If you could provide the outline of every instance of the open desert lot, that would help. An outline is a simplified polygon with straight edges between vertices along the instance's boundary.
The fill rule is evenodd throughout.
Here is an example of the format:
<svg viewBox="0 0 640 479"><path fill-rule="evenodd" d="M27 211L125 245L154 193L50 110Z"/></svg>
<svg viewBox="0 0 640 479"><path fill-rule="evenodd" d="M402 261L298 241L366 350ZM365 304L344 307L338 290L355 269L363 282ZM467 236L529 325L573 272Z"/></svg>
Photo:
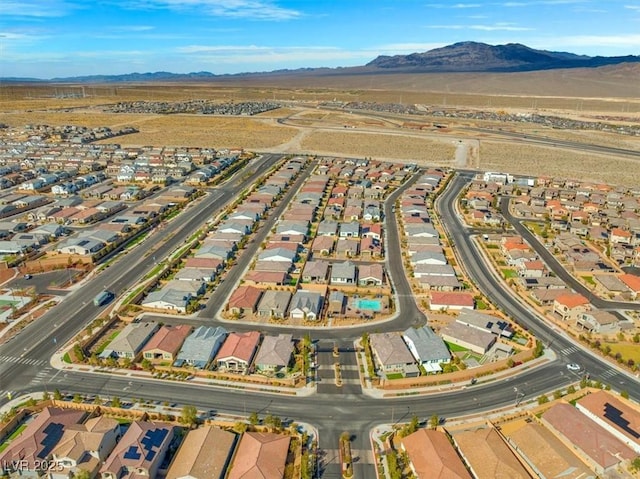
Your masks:
<svg viewBox="0 0 640 479"><path fill-rule="evenodd" d="M583 152L573 149L537 145L522 138L511 140L499 137L500 130L560 140L640 151L640 137L596 130L562 129L524 121L500 121L502 116L539 114L577 120L618 124L637 124L640 117L640 85L623 75L600 69L595 73L578 69L570 71L503 74L470 74L386 75L341 77L342 86L338 88L336 76L290 77L274 75L249 79L239 78L211 83L80 85L3 85L0 89L0 110L3 122L13 126L36 124L121 127L134 126L140 133L118 137L116 142L125 146L152 145L244 148L248 150L376 158L416 162L425 165L464 166L534 175L547 174L637 186L640 175L628 173L638 171L639 159ZM103 111L103 106L124 102L183 102L205 100L222 103L249 101L278 101L283 107L253 116L229 116L196 114L112 113ZM346 102L363 102L417 105L424 114L418 115L394 113L383 108L376 111L341 106ZM479 144L479 159L460 158L459 141ZM493 113L494 119L431 115L433 111ZM560 86L567 80L575 82L574 96ZM476 132L473 128L493 129L497 134ZM433 125L445 123L448 128L438 130Z"/></svg>

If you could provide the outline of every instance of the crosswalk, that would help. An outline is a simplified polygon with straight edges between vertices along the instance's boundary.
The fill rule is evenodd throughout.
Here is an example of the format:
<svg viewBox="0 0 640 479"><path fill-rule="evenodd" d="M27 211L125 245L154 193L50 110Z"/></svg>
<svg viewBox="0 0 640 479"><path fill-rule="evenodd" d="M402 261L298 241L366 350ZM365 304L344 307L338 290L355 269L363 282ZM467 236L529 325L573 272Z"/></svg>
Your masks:
<svg viewBox="0 0 640 479"><path fill-rule="evenodd" d="M567 355L576 352L580 351L580 348L576 346L572 346L572 347L565 348L561 350L560 349L560 353L563 355Z"/></svg>
<svg viewBox="0 0 640 479"><path fill-rule="evenodd" d="M607 379L612 377L618 374L618 371L617 371L613 369L609 369L600 375L603 379Z"/></svg>
<svg viewBox="0 0 640 479"><path fill-rule="evenodd" d="M0 356L0 363L18 363L33 366L45 366L49 364L47 361L39 359L26 358L10 356Z"/></svg>

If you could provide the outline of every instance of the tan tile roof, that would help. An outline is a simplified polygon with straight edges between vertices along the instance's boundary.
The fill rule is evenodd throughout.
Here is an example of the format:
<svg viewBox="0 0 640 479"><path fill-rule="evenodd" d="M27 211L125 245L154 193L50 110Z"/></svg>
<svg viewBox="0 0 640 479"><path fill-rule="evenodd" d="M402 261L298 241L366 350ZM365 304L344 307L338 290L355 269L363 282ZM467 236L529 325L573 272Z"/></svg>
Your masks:
<svg viewBox="0 0 640 479"><path fill-rule="evenodd" d="M228 460L232 452L236 439L236 434L217 428L205 426L189 432L183 441L167 473L166 479L176 479L184 477L195 479L222 479L226 472Z"/></svg>
<svg viewBox="0 0 640 479"><path fill-rule="evenodd" d="M574 407L568 404L561 403L554 406L542 415L543 420L562 435L601 467L606 469L614 466L626 459L631 460L636 456L631 449L579 411Z"/></svg>
<svg viewBox="0 0 640 479"><path fill-rule="evenodd" d="M168 325L166 326L162 326L150 339L143 349L143 351L157 350L174 354L176 354L182 344L186 338L191 332L191 326L187 325L182 325L174 326Z"/></svg>
<svg viewBox="0 0 640 479"><path fill-rule="evenodd" d="M580 408L583 408L596 416L607 425L637 444L640 443L640 411L615 396L604 391L599 391L581 398L577 403Z"/></svg>
<svg viewBox="0 0 640 479"><path fill-rule="evenodd" d="M510 439L515 442L519 451L525 455L545 477L568 479L585 479L594 475L578 457L547 429L539 424L532 422L509 434Z"/></svg>
<svg viewBox="0 0 640 479"><path fill-rule="evenodd" d="M283 477L290 440L289 436L270 433L246 432L242 437L228 475L228 479L278 479Z"/></svg>
<svg viewBox="0 0 640 479"><path fill-rule="evenodd" d="M414 433L402 439L401 443L407 454L417 476L421 479L471 479L471 476L465 467L462 461L444 433L437 431L424 429L420 429Z"/></svg>
<svg viewBox="0 0 640 479"><path fill-rule="evenodd" d="M29 424L20 436L10 443L8 447L0 455L0 464L4 465L16 461L27 461L29 470L34 468L36 459L42 459L49 456L62 437L66 429L75 424L79 423L86 414L82 411L47 407L42 410Z"/></svg>
<svg viewBox="0 0 640 479"><path fill-rule="evenodd" d="M522 465L494 428L485 428L472 431L467 431L454 435L454 439L464 458L466 459L477 479L506 479L531 478L527 471Z"/></svg>

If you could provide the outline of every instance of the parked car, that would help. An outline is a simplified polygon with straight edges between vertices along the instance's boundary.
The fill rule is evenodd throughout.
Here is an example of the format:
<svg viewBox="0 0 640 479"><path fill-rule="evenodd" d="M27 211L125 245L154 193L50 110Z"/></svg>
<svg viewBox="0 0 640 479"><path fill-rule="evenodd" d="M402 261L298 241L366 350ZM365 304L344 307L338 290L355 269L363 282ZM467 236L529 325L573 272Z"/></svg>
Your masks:
<svg viewBox="0 0 640 479"><path fill-rule="evenodd" d="M32 278L32 275L30 274L25 274L24 277L25 280L28 280Z"/></svg>

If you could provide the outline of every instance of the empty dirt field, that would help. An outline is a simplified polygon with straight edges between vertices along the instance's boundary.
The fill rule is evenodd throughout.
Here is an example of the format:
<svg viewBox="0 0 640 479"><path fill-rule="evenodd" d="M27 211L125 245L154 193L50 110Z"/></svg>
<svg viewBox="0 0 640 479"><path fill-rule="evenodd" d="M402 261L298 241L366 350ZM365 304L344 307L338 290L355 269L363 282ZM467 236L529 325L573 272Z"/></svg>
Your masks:
<svg viewBox="0 0 640 479"><path fill-rule="evenodd" d="M583 153L561 148L548 147L482 140L480 150L480 169L492 171L508 171L516 174L539 175L546 175L631 186L637 185L640 180L640 160L636 159L613 157L602 154Z"/></svg>
<svg viewBox="0 0 640 479"><path fill-rule="evenodd" d="M473 132L469 127L489 128L499 133L499 129L540 137L640 151L640 137L590 130L555 129L531 123L448 117L444 118L394 114L383 110L378 112L355 109L329 110L317 108L321 102L364 102L417 104L424 110L442 108L498 112L553 115L597 121L601 118L615 118L621 123L632 121L639 116L637 85L620 80L620 90L609 98L598 96L577 98L554 96L552 91L529 91L544 75L535 75L516 75L510 79L528 80L522 93L497 94L492 86L483 92L477 90L461 91L470 84L484 79L501 84L509 80L509 76L434 76L417 78L408 86L409 76L399 78L395 88L391 78L347 78L343 88L335 88L328 79L322 87L320 79L308 79L306 86L284 78L261 79L262 85L252 85L247 79L237 79L235 84L220 82L215 84L66 85L3 86L0 90L0 110L3 122L12 126L31 124L67 125L119 128L129 126L139 129L139 133L104 141L125 146L153 145L157 146L240 147L250 150L361 157L415 162L424 165L454 166L457 143L470 140L479 141L479 169L536 175L543 174L636 186L640 178L640 160L532 144L523 139L508 141L490 133ZM173 102L199 99L217 102L264 101L281 101L284 107L253 116L220 116L196 114L180 114L104 113L99 106L126 101ZM449 128L429 132L429 124L444 122ZM401 127L413 123L425 124L424 130ZM572 72L586 85L585 73ZM450 90L444 94L437 91L443 84ZM455 166L463 165L458 157ZM433 91L418 91L420 87Z"/></svg>

